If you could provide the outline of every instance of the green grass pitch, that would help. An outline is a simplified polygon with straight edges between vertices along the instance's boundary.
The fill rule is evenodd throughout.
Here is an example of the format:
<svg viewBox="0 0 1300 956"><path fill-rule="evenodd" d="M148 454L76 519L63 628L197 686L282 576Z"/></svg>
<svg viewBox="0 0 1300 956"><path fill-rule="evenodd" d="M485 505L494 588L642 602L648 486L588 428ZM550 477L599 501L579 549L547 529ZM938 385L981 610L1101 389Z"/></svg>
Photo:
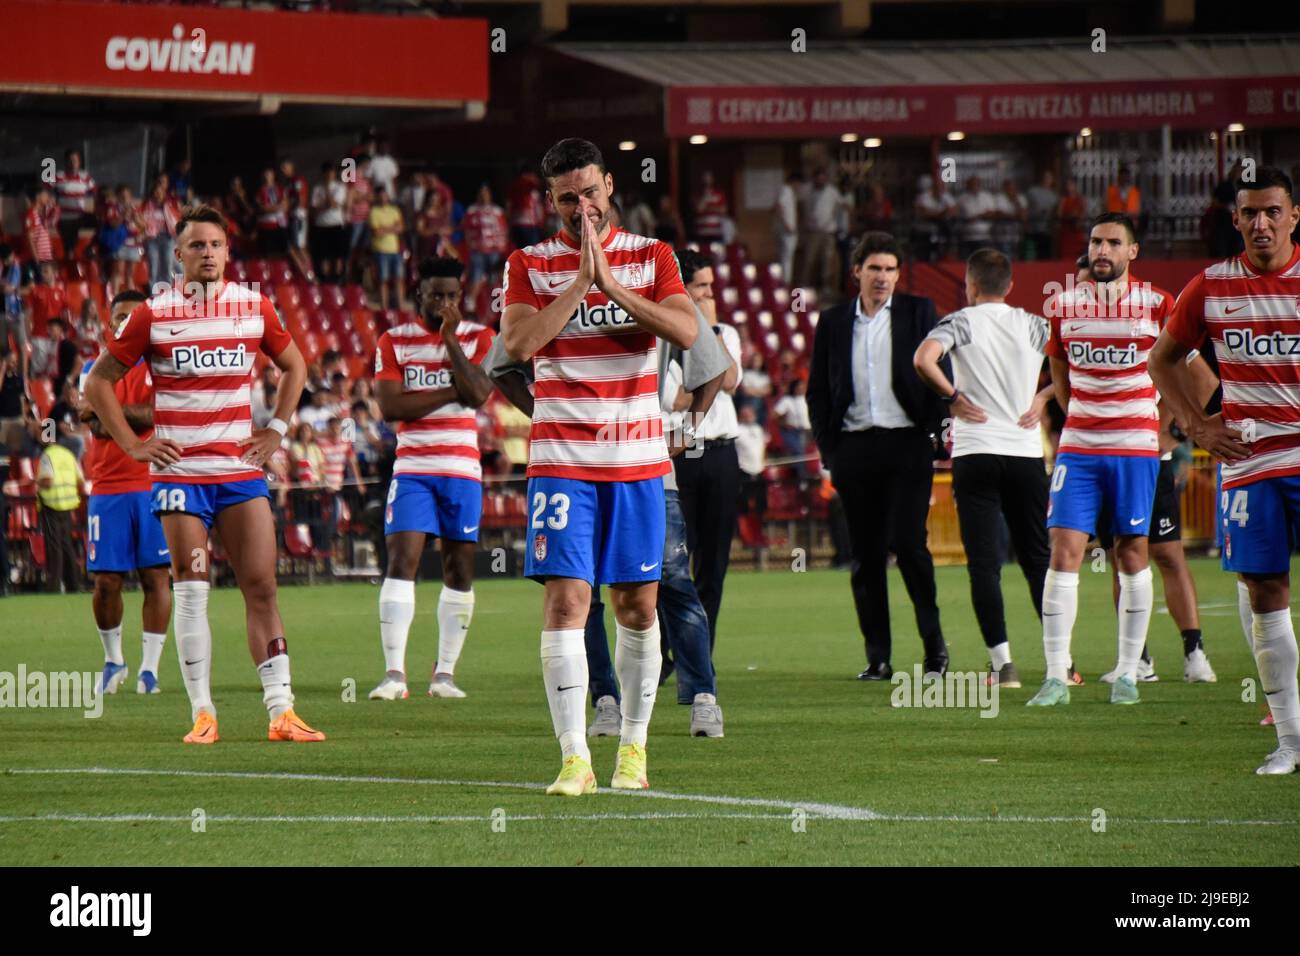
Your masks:
<svg viewBox="0 0 1300 956"><path fill-rule="evenodd" d="M241 597L231 589L213 593L214 689L223 740L213 747L183 746L189 712L170 635L162 669L163 695L146 698L133 693L139 660L139 594L128 594L125 646L132 677L95 720L69 709L0 709L0 865L749 864L1294 865L1297 861L1300 778L1257 778L1253 768L1276 746L1272 729L1258 726L1264 705L1243 700L1243 679L1257 676L1237 624L1234 581L1208 559L1193 562L1216 685L1186 685L1181 679L1181 644L1159 597L1150 640L1161 682L1142 685L1138 707L1111 707L1097 676L1114 664L1115 636L1108 579L1084 570L1073 656L1088 680L1065 709L1024 708L1043 675L1041 636L1017 568L1005 568L1004 582L1013 649L1026 687L1000 694L998 717L982 719L974 709L891 708L892 686L852 680L864 663L846 575L829 571L733 573L727 582L716 661L727 736L719 741L687 737L689 708L676 705L673 685L661 689L649 743L651 793L609 792L616 740L592 742L601 793L576 800L547 799L540 790L560 769L537 657L542 590L530 581L479 580L473 626L457 673L466 701L433 700L422 694L436 644L436 584L420 584L408 658L413 698L391 703L364 699L382 673L373 584L282 588L299 714L330 736L323 745L270 744L258 680L245 651ZM0 671L97 670L101 660L88 597L26 596L0 601ZM988 662L971 611L965 568L937 569L943 620L955 670L985 670ZM891 571L896 669L910 671L921 650L900 578ZM347 680L355 681L355 702L345 701Z"/></svg>

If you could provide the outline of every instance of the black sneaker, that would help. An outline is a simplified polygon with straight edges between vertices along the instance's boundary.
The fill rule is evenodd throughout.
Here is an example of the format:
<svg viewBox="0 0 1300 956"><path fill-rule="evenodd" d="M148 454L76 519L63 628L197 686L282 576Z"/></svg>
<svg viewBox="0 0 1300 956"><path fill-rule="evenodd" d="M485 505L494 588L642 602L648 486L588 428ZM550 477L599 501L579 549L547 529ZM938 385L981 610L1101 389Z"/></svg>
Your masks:
<svg viewBox="0 0 1300 956"><path fill-rule="evenodd" d="M986 680L986 686L997 686L1002 689L1018 689L1022 686L1017 669L1013 662L1009 662L1001 668L995 671L991 663L989 668L990 672Z"/></svg>

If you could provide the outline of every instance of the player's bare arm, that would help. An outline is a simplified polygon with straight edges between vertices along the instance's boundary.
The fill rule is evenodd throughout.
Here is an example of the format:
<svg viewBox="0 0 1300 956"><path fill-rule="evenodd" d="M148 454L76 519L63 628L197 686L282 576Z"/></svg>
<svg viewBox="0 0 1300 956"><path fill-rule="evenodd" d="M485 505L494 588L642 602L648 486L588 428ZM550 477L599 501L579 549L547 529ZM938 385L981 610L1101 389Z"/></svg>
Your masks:
<svg viewBox="0 0 1300 956"><path fill-rule="evenodd" d="M1035 395L1030 408L1018 420L1018 425L1023 428L1032 428L1038 425L1041 421L1045 412L1047 404L1054 396L1054 384L1049 383Z"/></svg>
<svg viewBox="0 0 1300 956"><path fill-rule="evenodd" d="M590 256L594 264L595 284L607 297L621 308L642 328L686 350L692 346L698 333L698 325L694 305L685 293L672 295L657 303L628 290L616 281L588 216L584 214L581 218L583 225L583 261Z"/></svg>
<svg viewBox="0 0 1300 956"><path fill-rule="evenodd" d="M717 395L724 387L726 373L724 372L698 387L692 392L686 392L684 388L679 390L679 394L683 397L689 396L689 401L686 405L683 424L694 430L700 427L712 406ZM688 447L683 429L677 429L668 438L669 457L675 457Z"/></svg>
<svg viewBox="0 0 1300 956"><path fill-rule="evenodd" d="M523 374L514 370L508 370L492 378L493 383L512 404L531 418L534 411L534 399Z"/></svg>
<svg viewBox="0 0 1300 956"><path fill-rule="evenodd" d="M155 436L143 442L131 426L114 391L114 384L124 376L129 368L106 351L98 358L87 377L86 386L86 399L107 434L133 459L163 466L172 464L180 459L181 449L175 442Z"/></svg>
<svg viewBox="0 0 1300 956"><path fill-rule="evenodd" d="M480 366L470 361L465 354L456 335L457 329L462 319L458 308L452 302L443 307L439 314L442 321L440 331L453 372L453 383L461 403L472 408L479 408L486 402L493 389L492 382Z"/></svg>
<svg viewBox="0 0 1300 956"><path fill-rule="evenodd" d="M502 314L501 333L504 349L513 362L530 361L534 354L555 338L564 328L588 293L594 281L594 263L590 250L584 241L581 250L578 272L572 284L543 309L539 310L526 303L514 303L506 307Z"/></svg>
<svg viewBox="0 0 1300 956"><path fill-rule="evenodd" d="M1199 446L1221 461L1235 461L1249 457L1250 451L1239 439L1239 433L1225 426L1221 414L1207 416L1195 402L1196 391L1192 373L1185 359L1191 350L1180 343L1166 331L1161 333L1148 358L1148 369L1153 381L1165 402L1172 403L1172 412L1179 421L1187 423L1186 431Z"/></svg>
<svg viewBox="0 0 1300 956"><path fill-rule="evenodd" d="M965 421L975 423L987 421L987 414L973 402L959 392L943 371L939 364L944 354L943 346L938 342L926 338L920 345L914 355L913 362L914 367L923 382L933 391L945 399L957 396L951 402L950 406L955 416Z"/></svg>
<svg viewBox="0 0 1300 956"><path fill-rule="evenodd" d="M454 385L426 391L404 391L401 382L380 379L375 381L375 396L385 421L396 422L419 420L436 409L461 401L460 394Z"/></svg>
<svg viewBox="0 0 1300 956"><path fill-rule="evenodd" d="M273 418L287 423L297 408L307 376L306 363L296 345L292 342L272 360L282 372ZM262 467L281 445L283 437L279 431L268 427L254 430L248 439L243 440L239 444L242 449L241 460L256 467Z"/></svg>
<svg viewBox="0 0 1300 956"><path fill-rule="evenodd" d="M1068 361L1054 357L1049 357L1052 381L1051 386L1059 407L1068 414L1070 394L1070 378Z"/></svg>

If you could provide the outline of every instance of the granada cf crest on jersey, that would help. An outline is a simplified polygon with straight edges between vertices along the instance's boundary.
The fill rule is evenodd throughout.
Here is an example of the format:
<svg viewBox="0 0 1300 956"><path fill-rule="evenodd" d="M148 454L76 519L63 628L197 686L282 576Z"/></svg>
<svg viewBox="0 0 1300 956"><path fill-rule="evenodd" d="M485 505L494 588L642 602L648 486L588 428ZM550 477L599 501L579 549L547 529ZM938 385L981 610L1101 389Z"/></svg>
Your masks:
<svg viewBox="0 0 1300 956"><path fill-rule="evenodd" d="M536 533L534 541L534 556L537 561L544 561L547 553L547 540L544 533Z"/></svg>

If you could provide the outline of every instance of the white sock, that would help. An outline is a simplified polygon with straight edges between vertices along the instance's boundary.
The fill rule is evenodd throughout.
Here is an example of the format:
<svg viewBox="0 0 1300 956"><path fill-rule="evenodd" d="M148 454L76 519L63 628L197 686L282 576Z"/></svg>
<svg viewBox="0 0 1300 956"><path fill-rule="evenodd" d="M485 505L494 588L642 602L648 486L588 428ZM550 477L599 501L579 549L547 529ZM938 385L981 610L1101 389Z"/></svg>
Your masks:
<svg viewBox="0 0 1300 956"><path fill-rule="evenodd" d="M166 641L166 631L160 633L152 632L144 632L142 638L142 656L141 671L148 671L157 676L161 655Z"/></svg>
<svg viewBox="0 0 1300 956"><path fill-rule="evenodd" d="M997 645L988 649L992 666L994 670L999 670L1012 660L1008 642L1005 641Z"/></svg>
<svg viewBox="0 0 1300 956"><path fill-rule="evenodd" d="M1253 612L1251 606L1249 588L1245 581L1237 580L1238 601L1237 606L1242 629L1248 648L1253 652L1254 647L1253 630Z"/></svg>
<svg viewBox="0 0 1300 956"><path fill-rule="evenodd" d="M414 582L385 577L379 596L379 614L381 639L387 670L405 674L405 651L415 611Z"/></svg>
<svg viewBox="0 0 1300 956"><path fill-rule="evenodd" d="M621 624L616 624L615 668L622 695L622 712L621 745L635 744L645 746L656 696L662 662L660 644L660 629L657 616L651 628L641 631L628 629Z"/></svg>
<svg viewBox="0 0 1300 956"><path fill-rule="evenodd" d="M1071 662L1070 643L1073 626L1077 615L1079 576L1077 572L1067 572L1048 569L1045 579L1043 601L1044 650L1047 667L1047 678L1067 682Z"/></svg>
<svg viewBox="0 0 1300 956"><path fill-rule="evenodd" d="M268 658L256 668L264 690L264 703L272 721L292 707L294 696L291 689L289 658L286 652Z"/></svg>
<svg viewBox="0 0 1300 956"><path fill-rule="evenodd" d="M585 724L585 703L588 685L588 671L584 640L584 628L543 630L541 634L541 653L544 682L555 733L565 758L576 755L590 761L590 753L587 743Z"/></svg>
<svg viewBox="0 0 1300 956"><path fill-rule="evenodd" d="M207 613L209 586L207 581L179 581L174 583L174 625L178 658L192 710L192 718L196 719L199 710L206 710L214 716L216 712L211 698L210 677L212 642Z"/></svg>
<svg viewBox="0 0 1300 956"><path fill-rule="evenodd" d="M1300 663L1300 657L1289 609L1279 611L1253 614L1254 653L1265 695L1274 718L1275 727L1280 743L1290 736L1292 746L1300 742L1295 739L1300 733L1300 690L1297 683L1297 668Z"/></svg>
<svg viewBox="0 0 1300 956"><path fill-rule="evenodd" d="M463 648L472 618L475 599L473 591L458 591L445 586L441 590L437 611L439 629L437 662L434 673L454 674L455 665Z"/></svg>
<svg viewBox="0 0 1300 956"><path fill-rule="evenodd" d="M1118 611L1118 652L1117 669L1120 675L1135 679L1137 666L1147 635L1154 602L1153 576L1149 566L1134 574L1119 572L1120 592Z"/></svg>
<svg viewBox="0 0 1300 956"><path fill-rule="evenodd" d="M107 629L101 628L98 631L104 650L106 663L123 664L124 660L121 650L122 626Z"/></svg>

